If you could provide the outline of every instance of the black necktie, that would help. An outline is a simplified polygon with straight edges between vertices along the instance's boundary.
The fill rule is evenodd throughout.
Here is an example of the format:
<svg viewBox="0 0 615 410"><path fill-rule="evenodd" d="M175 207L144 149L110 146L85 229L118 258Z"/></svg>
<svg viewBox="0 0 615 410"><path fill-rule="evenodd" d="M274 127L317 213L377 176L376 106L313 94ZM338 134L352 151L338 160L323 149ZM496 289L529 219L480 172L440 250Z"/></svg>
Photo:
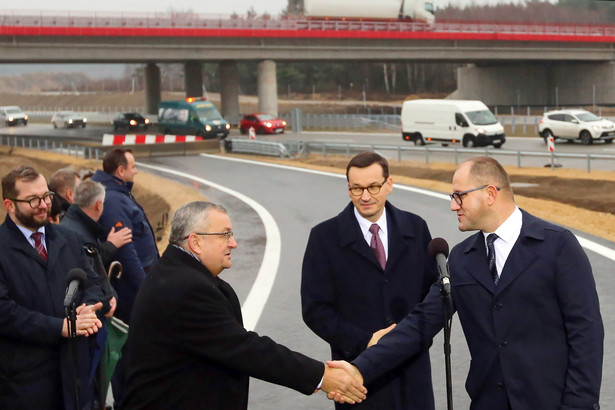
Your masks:
<svg viewBox="0 0 615 410"><path fill-rule="evenodd" d="M494 246L494 242L499 238L497 234L493 233L487 236L487 240L488 256L487 254L489 268L495 285L497 285L499 280L496 264L496 258Z"/></svg>

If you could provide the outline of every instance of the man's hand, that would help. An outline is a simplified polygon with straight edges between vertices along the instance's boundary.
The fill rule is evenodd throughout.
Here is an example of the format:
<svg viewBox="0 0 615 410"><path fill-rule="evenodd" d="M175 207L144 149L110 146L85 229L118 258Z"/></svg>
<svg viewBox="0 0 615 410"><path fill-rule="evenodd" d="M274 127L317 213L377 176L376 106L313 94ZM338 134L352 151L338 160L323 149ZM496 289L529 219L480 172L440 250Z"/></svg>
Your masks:
<svg viewBox="0 0 615 410"><path fill-rule="evenodd" d="M94 305L87 305L83 304L76 309L76 334L79 336L88 336L98 332L98 329L102 327L102 323L96 315L96 311L102 308L103 304L99 302ZM67 319L65 318L63 323L62 332L62 337L69 338Z"/></svg>
<svg viewBox="0 0 615 410"><path fill-rule="evenodd" d="M107 241L111 242L117 249L128 243L132 242L132 232L129 227L125 227L117 231L116 232L113 226L107 237Z"/></svg>
<svg viewBox="0 0 615 410"><path fill-rule="evenodd" d="M112 297L109 301L110 309L105 315L104 313L104 317L109 318L110 318L113 316L117 306L117 301L115 297Z"/></svg>
<svg viewBox="0 0 615 410"><path fill-rule="evenodd" d="M362 402L366 397L367 390L362 384L363 382L362 377L356 368L348 363L343 361L337 362L333 362L329 361L325 367L325 372L321 389L327 393L327 397L340 403L346 403L353 404Z"/></svg>
<svg viewBox="0 0 615 410"><path fill-rule="evenodd" d="M377 344L381 337L382 337L388 333L395 328L396 324L393 324L388 327L383 329L381 329L373 333L373 335L369 342L367 346L368 348L376 344Z"/></svg>

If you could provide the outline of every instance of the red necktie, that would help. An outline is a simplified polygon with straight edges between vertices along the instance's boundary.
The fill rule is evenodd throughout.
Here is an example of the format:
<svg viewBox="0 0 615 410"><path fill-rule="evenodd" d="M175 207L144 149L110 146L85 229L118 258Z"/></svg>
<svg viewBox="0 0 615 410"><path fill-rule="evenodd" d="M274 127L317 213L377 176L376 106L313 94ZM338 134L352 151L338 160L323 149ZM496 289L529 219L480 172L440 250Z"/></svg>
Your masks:
<svg viewBox="0 0 615 410"><path fill-rule="evenodd" d="M42 235L44 235L40 232L35 232L31 234L31 236L35 243L35 248L36 250L43 260L47 261L47 253L45 248L42 242Z"/></svg>
<svg viewBox="0 0 615 410"><path fill-rule="evenodd" d="M372 224L369 229L372 234L371 243L370 241L370 246L373 250L382 268L385 269L386 263L386 257L383 244L378 234L379 228L378 224Z"/></svg>

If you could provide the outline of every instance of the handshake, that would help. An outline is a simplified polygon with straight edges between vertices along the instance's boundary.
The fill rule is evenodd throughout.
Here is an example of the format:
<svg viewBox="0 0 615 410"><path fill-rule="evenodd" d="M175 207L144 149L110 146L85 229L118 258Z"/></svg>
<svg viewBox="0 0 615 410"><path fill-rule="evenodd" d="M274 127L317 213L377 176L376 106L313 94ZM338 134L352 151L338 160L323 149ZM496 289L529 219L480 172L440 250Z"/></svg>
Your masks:
<svg viewBox="0 0 615 410"><path fill-rule="evenodd" d="M362 402L366 397L367 390L363 385L363 377L356 367L345 361L327 361L323 381L320 389L327 393L328 398L339 403L346 403L353 404Z"/></svg>

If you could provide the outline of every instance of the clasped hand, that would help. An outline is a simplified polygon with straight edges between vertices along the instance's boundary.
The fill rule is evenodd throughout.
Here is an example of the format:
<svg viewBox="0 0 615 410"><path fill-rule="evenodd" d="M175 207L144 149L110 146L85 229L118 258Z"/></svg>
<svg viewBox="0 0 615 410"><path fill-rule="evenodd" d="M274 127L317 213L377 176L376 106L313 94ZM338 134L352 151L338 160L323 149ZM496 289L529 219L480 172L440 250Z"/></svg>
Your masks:
<svg viewBox="0 0 615 410"><path fill-rule="evenodd" d="M366 397L367 390L363 385L363 379L358 369L347 362L343 361L328 361L325 368L325 372L321 389L327 393L328 398L339 403L346 403L353 404L362 402Z"/></svg>
<svg viewBox="0 0 615 410"><path fill-rule="evenodd" d="M98 329L102 327L102 323L96 315L96 311L102 308L103 304L99 302L93 305L88 305L82 304L76 308L76 334L79 336L88 336L98 332ZM63 323L62 332L62 337L69 338L67 319L65 318Z"/></svg>

